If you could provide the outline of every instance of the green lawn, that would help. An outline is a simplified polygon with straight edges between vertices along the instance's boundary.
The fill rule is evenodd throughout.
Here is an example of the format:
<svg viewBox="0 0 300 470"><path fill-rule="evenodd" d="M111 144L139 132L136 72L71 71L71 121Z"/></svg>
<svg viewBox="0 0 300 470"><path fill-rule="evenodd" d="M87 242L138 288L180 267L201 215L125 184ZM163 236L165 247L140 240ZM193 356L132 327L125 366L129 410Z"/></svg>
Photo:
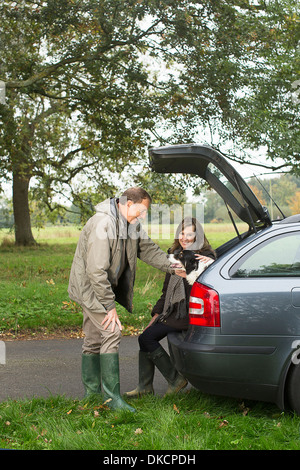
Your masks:
<svg viewBox="0 0 300 470"><path fill-rule="evenodd" d="M176 396L163 398L152 396L130 401L139 412L133 414L109 411L97 401L74 400L62 396L8 401L0 403L0 448L23 449L52 449L149 450L183 450L212 449L263 450L300 449L300 417L293 414L283 413L274 405L205 395L193 389ZM16 248L11 244L8 234L2 231L0 237L4 241L0 249L0 304L1 332L18 337L24 330L50 332L58 329L80 329L82 319L80 309L68 299L67 288L69 272L79 233L77 229L63 227L58 229L45 229L38 234L40 246L36 248ZM118 306L118 312L124 327L124 334L136 334L149 322L151 309L160 295L164 274L139 261L135 289L133 314L128 314L123 308ZM214 248L234 235L228 226L217 225L204 227ZM158 240L164 250L170 245L170 240Z"/></svg>
<svg viewBox="0 0 300 470"><path fill-rule="evenodd" d="M18 248L14 247L12 235L4 230L0 231L0 334L9 332L15 337L25 330L29 330L34 333L39 331L52 332L58 328L63 329L80 328L82 319L81 310L68 297L67 288L70 268L80 231L75 227L50 227L35 233L35 237L40 243L39 247ZM122 306L117 307L124 329L124 334L136 333L145 327L149 320L152 307L160 296L164 273L153 268L138 260L133 306L133 314L129 314ZM232 237L233 233L230 225L217 224L213 226L208 226L206 231L213 247L218 246ZM160 239L156 240L165 251L170 246L172 240Z"/></svg>

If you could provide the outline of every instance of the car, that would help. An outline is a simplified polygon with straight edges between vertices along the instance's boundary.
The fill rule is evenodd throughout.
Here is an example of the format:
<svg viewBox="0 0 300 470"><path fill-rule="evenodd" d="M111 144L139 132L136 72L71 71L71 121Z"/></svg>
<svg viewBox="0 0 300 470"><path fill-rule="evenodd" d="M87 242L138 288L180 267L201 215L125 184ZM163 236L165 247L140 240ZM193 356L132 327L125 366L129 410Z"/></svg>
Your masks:
<svg viewBox="0 0 300 470"><path fill-rule="evenodd" d="M149 159L152 170L159 173L180 173L197 175L204 179L223 199L231 216L237 233L235 237L216 249L217 260L206 269L193 284L189 302L189 328L184 332L177 332L168 335L169 352L176 367L195 388L206 393L275 403L281 410L292 410L300 415L300 218L300 214L272 221L266 208L261 204L245 181L220 151L209 146L193 144L189 145L174 145L149 149ZM249 227L244 233L239 233L232 212Z"/></svg>

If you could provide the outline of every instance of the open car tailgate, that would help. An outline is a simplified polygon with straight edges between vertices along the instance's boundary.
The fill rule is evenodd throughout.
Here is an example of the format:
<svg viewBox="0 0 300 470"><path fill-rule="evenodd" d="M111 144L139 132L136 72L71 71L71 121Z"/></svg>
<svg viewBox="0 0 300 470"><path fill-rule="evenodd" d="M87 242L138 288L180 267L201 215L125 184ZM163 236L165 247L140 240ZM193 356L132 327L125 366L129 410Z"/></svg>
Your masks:
<svg viewBox="0 0 300 470"><path fill-rule="evenodd" d="M207 181L210 186L221 196L227 206L229 206L242 221L247 223L250 229L255 231L259 227L267 226L272 224L268 211L258 200L250 188L240 175L219 151L209 146L203 146L195 144L186 144L182 145L174 145L149 149L150 166L153 171L160 173L180 173L197 175Z"/></svg>

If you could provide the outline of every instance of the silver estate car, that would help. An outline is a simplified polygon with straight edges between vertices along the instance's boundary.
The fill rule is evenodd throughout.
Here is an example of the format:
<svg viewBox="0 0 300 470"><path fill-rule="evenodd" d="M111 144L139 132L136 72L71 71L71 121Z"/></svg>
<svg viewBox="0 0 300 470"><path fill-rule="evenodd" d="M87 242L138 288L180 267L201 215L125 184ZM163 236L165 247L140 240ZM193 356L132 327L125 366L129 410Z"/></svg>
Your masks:
<svg viewBox="0 0 300 470"><path fill-rule="evenodd" d="M170 353L177 368L195 388L207 393L276 403L280 409L291 409L300 415L300 323L300 214L272 222L266 208L262 206L246 183L220 152L211 147L192 144L149 149L150 165L153 171L161 173L176 173L195 174L206 180L209 184L223 199L230 214L234 213L250 227L245 233L240 234L232 217L238 236L217 248L217 260L202 273L192 287L189 306L189 327L186 332L169 334L168 339Z"/></svg>

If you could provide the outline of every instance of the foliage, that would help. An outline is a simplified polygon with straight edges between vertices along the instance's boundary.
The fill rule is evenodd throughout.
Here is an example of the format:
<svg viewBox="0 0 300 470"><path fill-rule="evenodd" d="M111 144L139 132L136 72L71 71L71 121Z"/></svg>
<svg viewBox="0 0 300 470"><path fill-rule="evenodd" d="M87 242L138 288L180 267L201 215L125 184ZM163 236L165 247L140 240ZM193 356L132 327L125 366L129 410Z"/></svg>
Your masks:
<svg viewBox="0 0 300 470"><path fill-rule="evenodd" d="M149 74L142 62L146 48L150 48L153 55L158 53L153 40L150 46L147 42L155 35L159 38L166 20L165 13L159 21L150 17L156 2L141 5L139 1L126 4L117 0L97 3L93 1L64 1L59 4L50 0L42 3L22 2L18 5L6 0L0 10L4 27L0 38L3 50L1 71L6 85L6 104L0 107L3 123L1 145L4 151L1 169L4 176L9 177L16 169L24 176L36 177L40 183L34 187L36 196L50 205L54 190L64 194L76 175L84 171L84 188L87 180L94 181L97 174L97 183L93 187L100 197L115 191L115 185L109 182L111 173L121 174L128 165L136 162L148 139L146 132L153 129L155 119L163 116L162 107L157 96L169 93L165 85ZM82 186L78 180L69 193L75 202L79 197ZM16 46L16 29L22 48L22 59ZM151 19L149 25L144 26L142 22L146 17ZM161 6L158 1L158 11Z"/></svg>
<svg viewBox="0 0 300 470"><path fill-rule="evenodd" d="M285 0L281 2L273 1L268 2L267 11L267 16L259 29L250 31L253 39L251 46L253 57L253 62L245 64L245 82L236 99L235 108L232 112L232 124L231 136L237 141L242 141L252 149L264 148L267 155L271 160L282 159L282 166L295 172L299 172L299 151L300 139L299 128L300 120L299 107L300 49L299 45L300 33L299 2ZM254 18L249 18L253 25Z"/></svg>
<svg viewBox="0 0 300 470"><path fill-rule="evenodd" d="M249 0L206 1L185 0L178 2L167 0L128 1L104 0L23 1L19 2L4 0L0 8L2 27L0 33L1 52L0 79L5 83L6 103L0 105L0 145L1 151L0 176L14 183L14 213L17 228L30 224L26 193L30 183L34 199L59 215L68 199L82 210L90 208L92 195L97 193L99 200L116 192L125 180L153 187L145 157L148 145L191 141L200 129L210 129L213 143L216 136L255 148L265 145L270 158L281 157L295 170L297 166L299 116L291 96L292 85L297 79L299 20L296 0L253 2ZM171 180L181 199L186 179L182 178L179 185L175 178ZM29 234L25 231L19 242L25 244ZM154 184L162 190L166 178Z"/></svg>
<svg viewBox="0 0 300 470"><path fill-rule="evenodd" d="M294 214L298 214L300 210L299 203L299 194L300 182L297 176L289 174L285 174L274 178L264 178L262 179L254 177L249 179L248 184L262 205L267 207L272 219L282 218L282 212L286 217ZM214 221L220 220L225 222L229 221L229 217L223 201L214 191L207 191L203 194L205 195L204 210L204 221L207 223Z"/></svg>
<svg viewBox="0 0 300 470"><path fill-rule="evenodd" d="M300 24L298 0L286 0L282 2L275 0L267 1L230 0L218 2L187 2L189 7L186 11L186 22L181 21L181 28L173 36L170 32L165 39L174 46L173 60L181 65L178 80L182 88L173 98L172 105L186 117L189 126L195 125L202 130L197 134L201 137L204 127L209 131L212 145L229 147L228 156L234 160L246 161L272 169L280 167L297 172L299 165L299 104ZM261 158L264 154L272 163L264 163ZM253 163L253 153L256 158Z"/></svg>

